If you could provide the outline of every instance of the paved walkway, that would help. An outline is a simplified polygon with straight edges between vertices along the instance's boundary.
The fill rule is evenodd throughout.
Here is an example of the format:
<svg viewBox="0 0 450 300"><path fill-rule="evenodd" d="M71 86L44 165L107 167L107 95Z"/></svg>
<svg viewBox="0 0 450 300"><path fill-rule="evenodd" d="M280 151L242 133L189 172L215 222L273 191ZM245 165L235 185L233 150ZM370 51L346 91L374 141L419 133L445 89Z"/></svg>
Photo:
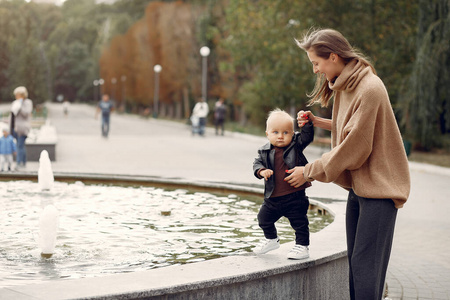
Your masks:
<svg viewBox="0 0 450 300"><path fill-rule="evenodd" d="M112 115L111 133L108 139L102 138L100 132L100 120L94 120L94 108L86 105L71 105L68 117L64 116L62 106L58 104L48 104L49 118L57 130L58 140L56 151L56 161L51 164L55 172L121 174L130 175L143 175L256 185L263 184L252 175L252 164L257 148L266 142L266 138L226 132L225 136L215 136L212 130L208 129L206 137L192 136L189 127L185 124L126 115ZM410 198L404 207L399 211L392 254L387 279L390 299L450 299L450 169L415 163L411 163L412 190ZM334 185L315 182L309 193L313 196L346 197L346 192ZM307 148L306 155L311 161L319 157L324 149L311 146ZM37 172L38 162L28 162L26 172Z"/></svg>

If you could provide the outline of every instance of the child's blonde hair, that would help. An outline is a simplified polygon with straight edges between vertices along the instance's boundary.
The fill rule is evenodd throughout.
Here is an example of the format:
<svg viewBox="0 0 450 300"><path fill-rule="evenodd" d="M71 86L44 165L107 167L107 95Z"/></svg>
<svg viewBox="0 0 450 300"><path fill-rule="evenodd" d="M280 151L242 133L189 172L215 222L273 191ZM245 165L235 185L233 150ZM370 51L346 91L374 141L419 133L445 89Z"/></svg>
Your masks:
<svg viewBox="0 0 450 300"><path fill-rule="evenodd" d="M274 109L268 113L268 116L266 122L266 128L268 125L269 121L271 117L277 115L286 118L286 120L287 120L291 121L293 126L294 126L294 118L285 111L280 109L281 108L276 108Z"/></svg>

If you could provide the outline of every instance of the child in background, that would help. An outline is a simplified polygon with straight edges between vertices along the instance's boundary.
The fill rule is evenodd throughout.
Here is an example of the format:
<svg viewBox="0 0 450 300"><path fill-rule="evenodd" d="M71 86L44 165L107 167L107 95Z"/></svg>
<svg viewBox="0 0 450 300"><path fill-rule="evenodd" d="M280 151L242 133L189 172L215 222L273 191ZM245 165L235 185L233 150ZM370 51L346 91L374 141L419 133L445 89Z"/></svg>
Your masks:
<svg viewBox="0 0 450 300"><path fill-rule="evenodd" d="M252 250L257 254L263 254L281 247L275 224L282 216L286 216L295 232L296 244L286 257L290 259L303 259L309 257L309 222L307 216L307 211L309 207L309 201L304 190L312 184L308 183L296 188L288 183L290 174L295 171L296 166L305 166L308 162L302 151L312 142L314 135L313 124L307 124L303 127L301 133L294 131L294 119L286 112L279 109L275 109L269 113L266 125L266 132L269 142L258 150L258 157L254 160L253 167L254 174L257 178L265 180L264 202L258 214L258 222L264 233L266 240Z"/></svg>
<svg viewBox="0 0 450 300"><path fill-rule="evenodd" d="M3 135L0 139L0 165L2 173L5 169L6 171L5 167L6 165L8 171L11 171L13 160L13 153L15 156L16 152L16 145L13 138L9 133L9 129L5 128L3 130Z"/></svg>

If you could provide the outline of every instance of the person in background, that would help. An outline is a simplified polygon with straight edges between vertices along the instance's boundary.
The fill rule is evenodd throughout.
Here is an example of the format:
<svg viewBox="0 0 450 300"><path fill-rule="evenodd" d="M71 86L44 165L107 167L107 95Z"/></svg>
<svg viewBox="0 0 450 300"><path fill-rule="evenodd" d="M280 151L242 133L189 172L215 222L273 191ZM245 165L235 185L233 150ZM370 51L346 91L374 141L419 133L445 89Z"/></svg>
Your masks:
<svg viewBox="0 0 450 300"><path fill-rule="evenodd" d="M204 136L205 131L206 119L207 116L209 112L209 108L207 103L202 99L204 98L200 98L198 102L194 106L191 118L192 125L192 134L198 133L200 136Z"/></svg>
<svg viewBox="0 0 450 300"><path fill-rule="evenodd" d="M361 53L354 48L341 33L331 28L308 32L301 41L297 41L298 46L305 51L317 76L316 86L311 95L310 105L317 102L326 108L333 99L332 119L319 118L309 111L300 111L297 118L299 127L312 122L314 126L332 131L332 148L330 152L323 154L321 158L296 169L289 181L292 186L300 186L310 181L333 182L349 191L346 213L347 252L349 265L349 282L350 298L354 300L379 300L383 298L385 278L391 251L397 212L407 200L410 192L410 180L409 167L400 132L391 105L387 91L382 81L376 74L375 68Z"/></svg>
<svg viewBox="0 0 450 300"><path fill-rule="evenodd" d="M309 200L304 190L312 185L308 182L298 187L293 187L287 182L287 178L296 166L304 166L308 162L302 151L314 140L314 129L312 124L303 126L302 132L294 132L294 119L286 112L279 109L275 109L269 113L266 125L266 134L269 141L258 150L258 157L254 160L253 167L254 175L260 179L265 178L264 201L258 214L258 221L266 239L252 251L256 254L263 254L281 247L275 224L282 216L286 217L295 231L295 245L287 254L288 259L304 259L309 257L309 224L307 213L309 206Z"/></svg>
<svg viewBox="0 0 450 300"><path fill-rule="evenodd" d="M101 127L102 136L106 138L108 137L110 128L110 116L112 111L114 111L114 104L112 100L111 101L108 94L103 94L102 99L98 104L97 107L95 117L97 119L99 114L101 113L102 118Z"/></svg>
<svg viewBox="0 0 450 300"><path fill-rule="evenodd" d="M63 108L64 115L67 116L69 111L70 102L66 99L65 99L62 104Z"/></svg>
<svg viewBox="0 0 450 300"><path fill-rule="evenodd" d="M31 128L31 119L33 108L33 104L32 100L28 99L28 93L27 89L23 86L19 86L13 92L15 99L12 103L11 107L10 122L10 131L13 136L16 140L17 144L17 163L16 168L20 168L25 167L27 162L26 153L25 142Z"/></svg>
<svg viewBox="0 0 450 300"><path fill-rule="evenodd" d="M224 133L224 124L226 113L226 107L224 103L224 99L220 98L215 104L214 112L215 126L215 134L218 135L219 133L219 126L221 129L221 134L223 137Z"/></svg>
<svg viewBox="0 0 450 300"><path fill-rule="evenodd" d="M3 128L3 134L1 138L0 139L0 168L1 172L6 171L6 170L11 171L12 169L13 159L13 155L16 155L16 145L13 138L9 133L9 131L7 128Z"/></svg>

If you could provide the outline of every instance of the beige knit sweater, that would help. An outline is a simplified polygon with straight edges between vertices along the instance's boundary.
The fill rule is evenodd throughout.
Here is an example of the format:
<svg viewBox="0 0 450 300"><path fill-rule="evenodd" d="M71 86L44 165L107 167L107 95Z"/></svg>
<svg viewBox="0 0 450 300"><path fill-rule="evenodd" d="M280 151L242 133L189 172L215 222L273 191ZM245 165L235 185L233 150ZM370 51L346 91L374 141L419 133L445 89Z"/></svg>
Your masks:
<svg viewBox="0 0 450 300"><path fill-rule="evenodd" d="M346 189L353 189L358 196L369 198L379 198L392 199L397 208L401 208L409 196L410 188L410 182L409 167L400 132L398 128L385 86L379 77L375 75L369 67L365 67L357 60L353 60L345 66L340 75L334 83L329 83L330 88L336 92L333 106L332 119L332 150L324 155L319 159L306 165L304 175L307 181L317 180L324 182L333 182Z"/></svg>

